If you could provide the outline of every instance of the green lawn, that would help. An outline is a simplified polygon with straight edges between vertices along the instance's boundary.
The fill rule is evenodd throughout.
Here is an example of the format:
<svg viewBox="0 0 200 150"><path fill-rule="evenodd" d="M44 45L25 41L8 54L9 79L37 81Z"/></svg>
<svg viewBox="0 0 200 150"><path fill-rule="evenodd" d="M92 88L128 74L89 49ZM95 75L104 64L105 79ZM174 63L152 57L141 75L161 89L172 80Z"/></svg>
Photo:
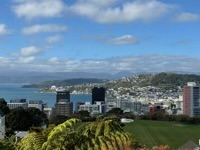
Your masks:
<svg viewBox="0 0 200 150"><path fill-rule="evenodd" d="M191 140L197 144L200 138L200 125L190 125L178 123L170 122L152 121L140 120L136 120L136 121L132 123L127 124L126 123L124 128L127 132L132 133L135 138L139 141L139 143L143 144L147 147L152 147L156 145L169 145L171 150L176 150L183 144L189 140Z"/></svg>

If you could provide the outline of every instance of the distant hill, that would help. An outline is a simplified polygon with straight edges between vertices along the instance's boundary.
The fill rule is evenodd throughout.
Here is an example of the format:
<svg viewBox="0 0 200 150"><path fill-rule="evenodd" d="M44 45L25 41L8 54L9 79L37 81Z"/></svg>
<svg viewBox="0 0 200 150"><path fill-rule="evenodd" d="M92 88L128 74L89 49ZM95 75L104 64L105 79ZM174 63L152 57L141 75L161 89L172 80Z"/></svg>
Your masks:
<svg viewBox="0 0 200 150"><path fill-rule="evenodd" d="M43 81L43 82L36 84L24 85L21 87L26 88L48 88L52 86L53 85L57 86L57 87L61 86L65 87L63 86L72 86L80 84L96 83L104 83L109 80L101 79L97 79L93 78L89 79L81 78L75 78L77 79L73 79L59 80Z"/></svg>
<svg viewBox="0 0 200 150"><path fill-rule="evenodd" d="M24 85L23 87L28 88L35 88L33 87L42 88L47 88L53 86L51 85L62 86L71 86L86 83L106 83L103 85L107 88L112 88L116 89L120 87L124 87L129 88L135 86L143 87L146 86L153 86L163 88L175 88L178 86L183 86L187 84L187 82L195 82L200 85L200 75L189 74L185 74L169 73L163 72L165 73L151 74L147 74L135 75L131 77L122 78L115 80L98 79L94 78L80 78L61 80L50 80L41 82L37 84Z"/></svg>
<svg viewBox="0 0 200 150"><path fill-rule="evenodd" d="M39 83L43 81L52 80L61 80L78 78L93 79L91 78L102 79L107 79L111 80L118 79L122 77L129 77L135 74L131 72L121 72L116 74L104 73L100 73L82 72L0 72L0 84L13 83L26 83L28 84Z"/></svg>
<svg viewBox="0 0 200 150"><path fill-rule="evenodd" d="M167 73L161 73L154 75L151 80L150 83L151 85L156 86L168 85L175 86L183 86L187 84L187 82L197 82L195 83L200 84L200 75L188 74L183 74Z"/></svg>
<svg viewBox="0 0 200 150"><path fill-rule="evenodd" d="M178 86L183 86L187 84L187 82L195 82L198 84L200 84L200 75L188 74L167 73L166 73L165 71L165 73L151 74L145 74L137 75L123 79L124 78L108 82L105 86L108 88L112 88L116 89L120 87L124 87L129 88L135 86L143 87L146 86L153 86L163 88L175 88Z"/></svg>

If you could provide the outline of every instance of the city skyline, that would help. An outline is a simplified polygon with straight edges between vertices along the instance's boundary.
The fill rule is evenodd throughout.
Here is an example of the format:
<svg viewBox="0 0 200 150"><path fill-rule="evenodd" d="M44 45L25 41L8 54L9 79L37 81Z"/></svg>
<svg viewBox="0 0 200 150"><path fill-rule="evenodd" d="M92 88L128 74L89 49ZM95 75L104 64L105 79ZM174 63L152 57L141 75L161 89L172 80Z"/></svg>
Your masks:
<svg viewBox="0 0 200 150"><path fill-rule="evenodd" d="M177 0L172 1L162 0L79 0L72 1L68 0L9 0L1 3L0 8L1 12L0 17L0 69L3 71L32 71L55 72L97 72L116 73L121 71L142 72L155 72L172 71L195 72L200 68L199 63L200 59L198 50L200 46L198 42L199 35L200 11L197 7L200 3L199 0L190 1L186 0L181 1Z"/></svg>

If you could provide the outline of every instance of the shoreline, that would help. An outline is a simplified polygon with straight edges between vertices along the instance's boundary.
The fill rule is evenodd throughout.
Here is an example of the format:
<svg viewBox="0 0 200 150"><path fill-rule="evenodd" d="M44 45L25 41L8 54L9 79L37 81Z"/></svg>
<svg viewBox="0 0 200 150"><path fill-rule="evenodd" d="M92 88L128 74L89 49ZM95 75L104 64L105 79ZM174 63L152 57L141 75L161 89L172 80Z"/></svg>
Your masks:
<svg viewBox="0 0 200 150"><path fill-rule="evenodd" d="M91 95L93 93L71 93L69 94L78 95ZM54 92L47 91L49 92L41 91L36 91L39 93L45 93L56 94L56 91Z"/></svg>

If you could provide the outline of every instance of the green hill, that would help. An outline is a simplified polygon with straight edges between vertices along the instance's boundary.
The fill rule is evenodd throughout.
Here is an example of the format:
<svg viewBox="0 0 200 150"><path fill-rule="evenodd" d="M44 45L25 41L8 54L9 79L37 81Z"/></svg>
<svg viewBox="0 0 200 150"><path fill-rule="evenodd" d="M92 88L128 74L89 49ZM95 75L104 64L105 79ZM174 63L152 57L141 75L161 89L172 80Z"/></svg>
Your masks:
<svg viewBox="0 0 200 150"><path fill-rule="evenodd" d="M187 84L187 82L197 82L195 83L200 84L200 77L199 75L187 74L183 74L167 73L161 73L154 75L151 80L150 83L153 86L183 86Z"/></svg>
<svg viewBox="0 0 200 150"><path fill-rule="evenodd" d="M48 88L52 86L52 85L59 86L72 86L80 84L96 83L103 83L107 81L108 80L98 79L93 78L89 79L81 78L75 78L77 79L72 79L60 80L44 81L40 83L36 84L24 85L21 87L26 88Z"/></svg>

